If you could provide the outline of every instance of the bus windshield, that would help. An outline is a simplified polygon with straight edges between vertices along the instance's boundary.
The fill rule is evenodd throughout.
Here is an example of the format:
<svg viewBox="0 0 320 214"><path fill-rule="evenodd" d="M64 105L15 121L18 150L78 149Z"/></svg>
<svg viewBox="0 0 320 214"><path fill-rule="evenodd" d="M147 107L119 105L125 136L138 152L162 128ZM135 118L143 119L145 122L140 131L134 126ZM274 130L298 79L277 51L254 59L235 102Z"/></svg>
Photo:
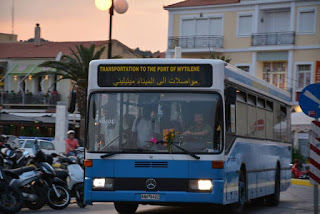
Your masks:
<svg viewBox="0 0 320 214"><path fill-rule="evenodd" d="M87 148L89 152L114 153L137 153L185 153L185 151L196 153L219 153L223 150L222 138L223 116L221 96L216 93L172 93L168 92L164 93L100 93L95 93L90 96L88 114L88 131ZM172 143L179 147L172 146Z"/></svg>

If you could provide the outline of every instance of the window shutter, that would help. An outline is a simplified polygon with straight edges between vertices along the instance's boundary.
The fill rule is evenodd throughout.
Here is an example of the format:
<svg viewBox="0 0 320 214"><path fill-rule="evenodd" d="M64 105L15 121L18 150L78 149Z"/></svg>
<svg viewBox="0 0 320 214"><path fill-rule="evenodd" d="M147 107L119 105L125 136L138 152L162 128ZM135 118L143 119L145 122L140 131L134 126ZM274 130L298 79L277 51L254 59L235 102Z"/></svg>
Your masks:
<svg viewBox="0 0 320 214"><path fill-rule="evenodd" d="M223 35L222 28L223 28L222 17L217 17L215 18L210 18L210 35L216 35L221 36Z"/></svg>
<svg viewBox="0 0 320 214"><path fill-rule="evenodd" d="M196 35L208 35L208 28L207 19L197 19L196 22Z"/></svg>
<svg viewBox="0 0 320 214"><path fill-rule="evenodd" d="M238 34L241 35L251 35L252 31L252 17L251 15L247 15L245 16L239 16L238 30Z"/></svg>
<svg viewBox="0 0 320 214"><path fill-rule="evenodd" d="M192 19L188 20L183 20L182 23L182 36L194 36L195 34L194 24L194 20Z"/></svg>
<svg viewBox="0 0 320 214"><path fill-rule="evenodd" d="M314 20L315 12L314 10L310 11L301 11L300 13L299 28L299 32L306 33L310 33L314 32L314 24L315 18Z"/></svg>

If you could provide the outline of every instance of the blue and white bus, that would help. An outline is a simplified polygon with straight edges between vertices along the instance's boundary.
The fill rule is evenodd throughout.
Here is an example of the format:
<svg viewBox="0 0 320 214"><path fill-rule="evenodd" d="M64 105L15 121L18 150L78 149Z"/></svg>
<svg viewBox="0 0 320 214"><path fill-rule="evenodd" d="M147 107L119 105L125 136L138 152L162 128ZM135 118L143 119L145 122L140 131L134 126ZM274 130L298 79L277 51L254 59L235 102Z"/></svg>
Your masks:
<svg viewBox="0 0 320 214"><path fill-rule="evenodd" d="M166 205L193 203L230 205L237 212L242 212L246 200L263 200L272 205L278 205L280 198L280 191L286 190L290 184L291 172L289 166L291 161L290 126L290 97L288 93L220 60L190 59L119 59L117 60L95 60L90 63L89 73L87 117L87 141L85 147L85 191L84 199L86 204L97 202L114 202L115 208L119 213L135 213L139 204Z"/></svg>

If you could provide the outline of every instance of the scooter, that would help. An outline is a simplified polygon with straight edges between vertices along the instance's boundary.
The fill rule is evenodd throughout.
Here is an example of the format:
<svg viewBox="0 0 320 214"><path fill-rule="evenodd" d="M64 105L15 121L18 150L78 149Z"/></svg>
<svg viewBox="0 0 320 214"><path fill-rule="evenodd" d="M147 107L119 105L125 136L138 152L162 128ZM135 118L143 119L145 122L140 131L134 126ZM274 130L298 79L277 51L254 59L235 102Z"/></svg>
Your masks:
<svg viewBox="0 0 320 214"><path fill-rule="evenodd" d="M292 175L293 178L302 179L309 179L309 174L310 168L307 166L306 165L305 171L301 171L297 168L296 164L294 164L291 169Z"/></svg>
<svg viewBox="0 0 320 214"><path fill-rule="evenodd" d="M17 188L21 191L24 199L25 206L30 209L33 210L37 210L41 209L44 205L46 201L45 199L46 197L45 193L43 190L43 183L41 179L41 171L32 166L28 166L30 167L22 167L17 169L9 170L12 172L19 175L19 177L17 178L13 178L10 182L10 186Z"/></svg>
<svg viewBox="0 0 320 214"><path fill-rule="evenodd" d="M15 147L13 147L10 145L6 145L1 148L1 160L3 168L8 169L18 168L27 165L31 159L31 157L28 151L23 151Z"/></svg>
<svg viewBox="0 0 320 214"><path fill-rule="evenodd" d="M84 183L83 185L84 179L84 172L82 168L79 164L71 164L67 166L67 169L69 177L68 187L71 193L71 197L75 197L76 199L77 205L82 208L86 207L86 204L84 204Z"/></svg>
<svg viewBox="0 0 320 214"><path fill-rule="evenodd" d="M6 170L3 170L0 166L0 213L16 213L20 211L23 205L23 197L21 193L18 189L11 186L9 184L8 176L13 177L17 179L20 177L16 174Z"/></svg>
<svg viewBox="0 0 320 214"><path fill-rule="evenodd" d="M58 178L53 167L45 161L45 154L41 150L37 150L37 152L33 160L33 164L39 168L31 167L24 167L16 169L10 171L20 174L20 179L11 179L10 185L18 188L22 191L24 198L26 207L32 210L37 210L43 207L46 202L51 208L56 209L63 209L67 207L70 201L70 196L67 185L64 181Z"/></svg>
<svg viewBox="0 0 320 214"><path fill-rule="evenodd" d="M56 170L57 176L68 183L68 188L71 194L71 197L75 197L77 202L78 206L82 208L86 207L86 206L83 201L84 193L84 188L83 184L84 180L84 171L83 169L77 162L79 159L73 156L68 157L64 156L60 156L58 159L60 163L60 167L61 169ZM62 172L64 172L62 171L66 170L68 174L67 179Z"/></svg>
<svg viewBox="0 0 320 214"><path fill-rule="evenodd" d="M37 143L35 144L35 148L36 154L34 158L33 157L33 162L40 170L42 175L41 179L45 185L44 187L46 195L47 204L53 209L59 210L67 207L70 201L70 194L67 185L67 183L58 177L55 170L48 162L48 156L47 156L42 152ZM52 162L52 159L49 161Z"/></svg>

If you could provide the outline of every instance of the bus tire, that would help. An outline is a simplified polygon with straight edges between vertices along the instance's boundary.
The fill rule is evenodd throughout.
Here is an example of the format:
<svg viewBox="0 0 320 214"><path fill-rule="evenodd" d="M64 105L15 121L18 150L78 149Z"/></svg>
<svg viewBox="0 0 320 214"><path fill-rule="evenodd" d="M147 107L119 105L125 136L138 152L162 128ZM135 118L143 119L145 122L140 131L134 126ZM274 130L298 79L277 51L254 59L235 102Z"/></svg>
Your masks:
<svg viewBox="0 0 320 214"><path fill-rule="evenodd" d="M266 197L266 201L268 205L273 206L277 206L279 204L280 200L280 169L278 165L276 172L275 181L275 193Z"/></svg>
<svg viewBox="0 0 320 214"><path fill-rule="evenodd" d="M138 207L138 204L134 203L118 202L114 202L114 206L116 210L119 214L134 214L136 211Z"/></svg>
<svg viewBox="0 0 320 214"><path fill-rule="evenodd" d="M244 211L245 204L246 200L246 178L243 170L241 170L239 174L239 182L238 184L239 188L238 193L239 197L238 198L238 202L232 205L232 213L239 214L243 213Z"/></svg>

